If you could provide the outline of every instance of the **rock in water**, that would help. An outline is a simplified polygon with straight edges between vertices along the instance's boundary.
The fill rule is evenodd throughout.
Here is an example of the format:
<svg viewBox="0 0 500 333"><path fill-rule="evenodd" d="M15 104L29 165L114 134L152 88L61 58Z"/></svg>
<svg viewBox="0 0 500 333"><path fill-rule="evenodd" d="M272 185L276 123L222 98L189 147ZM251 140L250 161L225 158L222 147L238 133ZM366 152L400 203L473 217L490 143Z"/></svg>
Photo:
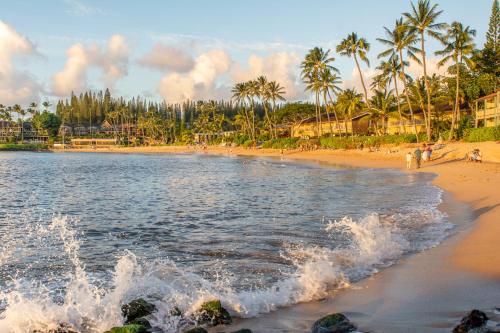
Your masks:
<svg viewBox="0 0 500 333"><path fill-rule="evenodd" d="M183 332L184 333L209 333L204 328L200 327L196 327L194 328L193 328Z"/></svg>
<svg viewBox="0 0 500 333"><path fill-rule="evenodd" d="M453 333L467 333L472 330L478 328L485 326L488 319L487 315L483 312L475 309L470 312L467 316L463 317L460 324L454 328Z"/></svg>
<svg viewBox="0 0 500 333"><path fill-rule="evenodd" d="M320 319L316 321L313 325L311 333L348 333L356 331L356 326L352 324L346 316L341 313L334 313L336 314L331 314Z"/></svg>
<svg viewBox="0 0 500 333"><path fill-rule="evenodd" d="M139 299L134 300L129 303L122 306L122 314L126 319L125 323L130 323L139 318L147 316L154 312L156 309L155 305L149 303L140 297Z"/></svg>
<svg viewBox="0 0 500 333"><path fill-rule="evenodd" d="M236 331L230 332L233 333L251 333L253 332L249 329L241 329Z"/></svg>
<svg viewBox="0 0 500 333"><path fill-rule="evenodd" d="M199 311L198 321L201 325L201 323L209 323L214 326L218 325L223 324L227 325L232 323L232 319L230 315L227 310L222 307L220 300L214 300L207 302L203 303Z"/></svg>
<svg viewBox="0 0 500 333"><path fill-rule="evenodd" d="M121 327L114 327L103 333L148 333L148 329L145 327L141 325L137 324L128 324L130 325L125 325Z"/></svg>
<svg viewBox="0 0 500 333"><path fill-rule="evenodd" d="M33 333L77 333L77 331L72 328L71 327L70 325L62 323L63 324L59 324L57 328L44 331L38 330L33 331Z"/></svg>

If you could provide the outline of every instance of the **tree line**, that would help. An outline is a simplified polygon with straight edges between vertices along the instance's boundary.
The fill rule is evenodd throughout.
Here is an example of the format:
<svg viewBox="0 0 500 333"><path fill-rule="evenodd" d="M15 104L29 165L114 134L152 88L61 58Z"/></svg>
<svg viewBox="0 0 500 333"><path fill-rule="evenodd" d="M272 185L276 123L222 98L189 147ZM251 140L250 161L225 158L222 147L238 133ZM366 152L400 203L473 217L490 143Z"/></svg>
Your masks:
<svg viewBox="0 0 500 333"><path fill-rule="evenodd" d="M301 78L306 90L312 94L312 102L287 102L284 97L286 92L280 82L268 80L264 74L250 81L237 83L231 88L232 98L227 101L187 101L176 104L149 101L141 97L127 99L112 96L109 90L97 92L88 91L57 102L55 115L49 112L50 104L45 101L40 107L34 103L24 110L19 104L7 107L0 105L0 120L12 121L14 114L21 125L28 115L36 128L49 130L55 135L59 124L65 127L100 127L104 122L110 126L112 135L122 138L124 143L131 143L132 138L140 137L142 141L172 143L193 141L194 133L212 135L231 130L235 135L254 142L276 138L282 134L281 128L302 122L307 119L315 119L318 136L331 135L335 132L347 136L348 129L345 121L361 113L366 113L372 126L371 130L378 135L386 135L388 118L391 114L399 120L400 133L406 134L408 122L413 132L417 131L416 112L422 113L426 136L431 138L444 131L448 131L448 139L456 138L458 127L466 124L460 110L472 107L471 102L479 97L497 91L500 81L500 14L498 0L493 1L485 45L479 49L474 42L476 30L458 21L447 23L439 21L443 11L429 0L416 0L391 26L383 26L384 36L375 39L385 47L377 57L376 74L369 85L363 74L363 66L369 67L370 42L355 32L350 33L332 50L315 47L308 51L300 65ZM362 90L344 89L340 71L334 65L337 56L351 58L360 77ZM439 57L438 67L446 66L447 76L429 75L428 63L430 55ZM414 78L407 71L411 60L421 67L423 75ZM429 39L437 40L441 47L433 52L428 51ZM451 122L443 117L443 110L452 110ZM329 131L322 132L325 117L329 124Z"/></svg>

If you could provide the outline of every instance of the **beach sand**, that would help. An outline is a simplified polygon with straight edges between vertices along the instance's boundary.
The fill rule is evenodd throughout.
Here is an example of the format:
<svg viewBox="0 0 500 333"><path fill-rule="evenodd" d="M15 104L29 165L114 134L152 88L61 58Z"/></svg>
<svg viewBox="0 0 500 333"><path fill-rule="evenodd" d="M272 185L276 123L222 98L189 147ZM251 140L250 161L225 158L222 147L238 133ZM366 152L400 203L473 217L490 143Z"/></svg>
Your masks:
<svg viewBox="0 0 500 333"><path fill-rule="evenodd" d="M493 312L494 307L500 307L500 144L492 142L476 144L454 143L434 152L433 161L424 163L420 170L413 169L408 172L428 172L436 174L433 183L446 191L445 198L441 208L457 226L455 234L438 247L403 259L400 263L356 284L351 288L337 292L333 297L323 301L298 305L253 319L238 320L231 330L243 327L251 328L256 332L307 332L315 320L328 313L343 312L363 329L378 332L449 332L471 308L478 308L486 312L495 319L500 320ZM380 152L331 150L302 151L284 151L283 155L279 150L210 147L205 151L189 147L150 147L77 150L82 151L124 153L199 153L272 157L293 161L311 161L327 164L374 168L394 168L404 170L404 153L415 150L415 144L402 147L383 147ZM463 161L465 154L477 147L483 152L483 164Z"/></svg>

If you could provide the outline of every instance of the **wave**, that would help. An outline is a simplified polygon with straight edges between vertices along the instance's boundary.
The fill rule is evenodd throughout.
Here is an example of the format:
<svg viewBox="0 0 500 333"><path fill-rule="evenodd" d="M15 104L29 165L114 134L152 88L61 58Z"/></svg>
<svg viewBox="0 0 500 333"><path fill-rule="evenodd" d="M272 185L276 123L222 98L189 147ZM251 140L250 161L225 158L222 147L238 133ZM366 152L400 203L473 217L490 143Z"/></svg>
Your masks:
<svg viewBox="0 0 500 333"><path fill-rule="evenodd" d="M422 250L435 245L444 237L450 225L442 222L435 210L427 210L417 214L432 214L425 219L410 216L401 223L394 222L402 216L382 216L372 214L356 221L349 217L326 223L324 230L332 239L331 247L296 245L291 244L283 248L281 255L294 269L289 273L285 273L283 278L265 287L241 290L231 287L238 278L222 262L214 260L215 274L209 279L203 277L192 267L180 267L174 261L166 259L146 260L129 251L124 252L117 260L114 269L106 276L99 277L87 272L79 256L81 241L67 216L54 217L48 227L36 229L39 233L56 235L65 254L71 263L72 270L60 277L58 283L63 284L64 293L58 298L54 296L50 285L23 278L12 278L5 290L0 292L0 300L4 305L4 310L0 314L0 332L13 333L27 333L37 329L46 330L55 328L60 323L67 323L83 333L97 333L122 324L120 305L137 297L145 297L155 304L158 310L151 319L152 325L164 332L178 332L181 318L170 315L171 309L177 307L187 314L193 313L204 301L216 298L221 299L224 306L235 316L250 317L302 302L314 301L331 295L332 291L347 287L353 282L375 273L380 269L394 263L406 253ZM417 226L425 229L418 241L412 238ZM7 250L2 255L7 258L11 253ZM433 232L433 236L427 235L427 231ZM6 262L5 257L0 265Z"/></svg>

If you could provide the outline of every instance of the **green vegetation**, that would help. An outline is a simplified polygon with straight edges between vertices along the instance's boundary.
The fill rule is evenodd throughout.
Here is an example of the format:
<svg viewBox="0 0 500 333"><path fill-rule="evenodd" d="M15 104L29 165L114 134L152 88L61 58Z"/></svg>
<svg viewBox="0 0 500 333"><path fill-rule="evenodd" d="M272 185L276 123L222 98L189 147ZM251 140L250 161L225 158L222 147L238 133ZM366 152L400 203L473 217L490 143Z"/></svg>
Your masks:
<svg viewBox="0 0 500 333"><path fill-rule="evenodd" d="M19 143L8 143L4 144L0 144L0 151L40 151L47 150L48 148L48 144L38 143L25 144Z"/></svg>
<svg viewBox="0 0 500 333"><path fill-rule="evenodd" d="M495 127L479 128L470 129L466 130L464 134L464 141L469 142L495 141L500 141L500 126Z"/></svg>
<svg viewBox="0 0 500 333"><path fill-rule="evenodd" d="M381 61L374 66L376 71L370 82L364 74L370 65L369 58L371 43L356 32L349 33L333 50L314 47L306 53L300 65L301 77L305 90L311 93L311 102L285 102L286 91L280 82L269 80L264 74L250 81L237 83L231 89L232 97L230 101L219 100L187 101L180 104L147 101L141 97L130 98L113 97L108 89L98 92L83 92L58 101L55 106L55 114L48 111L51 105L47 102L42 103L41 108L34 102L25 109L20 105L5 106L0 104L1 141L22 142L31 140L37 131L50 140L62 140L64 136L103 138L114 137L122 145L174 145L198 143L214 144L231 143L246 147L257 146L283 148L314 146L313 142L306 143L298 139L282 139L292 135L290 127L306 123L317 124L310 135L321 139L322 147L356 147L360 144L409 142L413 140L458 139L471 140L496 139L495 130L470 130L476 120L468 117L476 99L496 91L500 82L500 13L498 0L493 0L485 44L480 48L474 43L476 30L457 21L442 23L443 9L433 0L412 0L407 11L396 17L394 25L384 27L384 36L375 40L384 46L377 58ZM335 66L336 56L351 57L361 82L361 92L342 81L341 73ZM438 66L447 66L445 76L429 73L428 62L431 56L439 56ZM410 60L422 69L423 76L411 76L407 70ZM348 123L356 116L366 117L367 125L355 128ZM406 135L417 132L417 126L425 129L426 137ZM431 40L441 44L437 50L428 50ZM485 27L488 20L488 13L483 13ZM396 132L401 136L386 136ZM324 121L328 121L329 126L322 126ZM334 132L337 137L329 138Z"/></svg>
<svg viewBox="0 0 500 333"><path fill-rule="evenodd" d="M320 139L320 145L322 148L337 149L354 149L369 148L376 149L383 145L388 144L399 145L405 143L417 143L417 136L413 134L408 134L406 135L396 135L374 136L365 136L343 137L324 137ZM424 138L420 137L420 141Z"/></svg>

